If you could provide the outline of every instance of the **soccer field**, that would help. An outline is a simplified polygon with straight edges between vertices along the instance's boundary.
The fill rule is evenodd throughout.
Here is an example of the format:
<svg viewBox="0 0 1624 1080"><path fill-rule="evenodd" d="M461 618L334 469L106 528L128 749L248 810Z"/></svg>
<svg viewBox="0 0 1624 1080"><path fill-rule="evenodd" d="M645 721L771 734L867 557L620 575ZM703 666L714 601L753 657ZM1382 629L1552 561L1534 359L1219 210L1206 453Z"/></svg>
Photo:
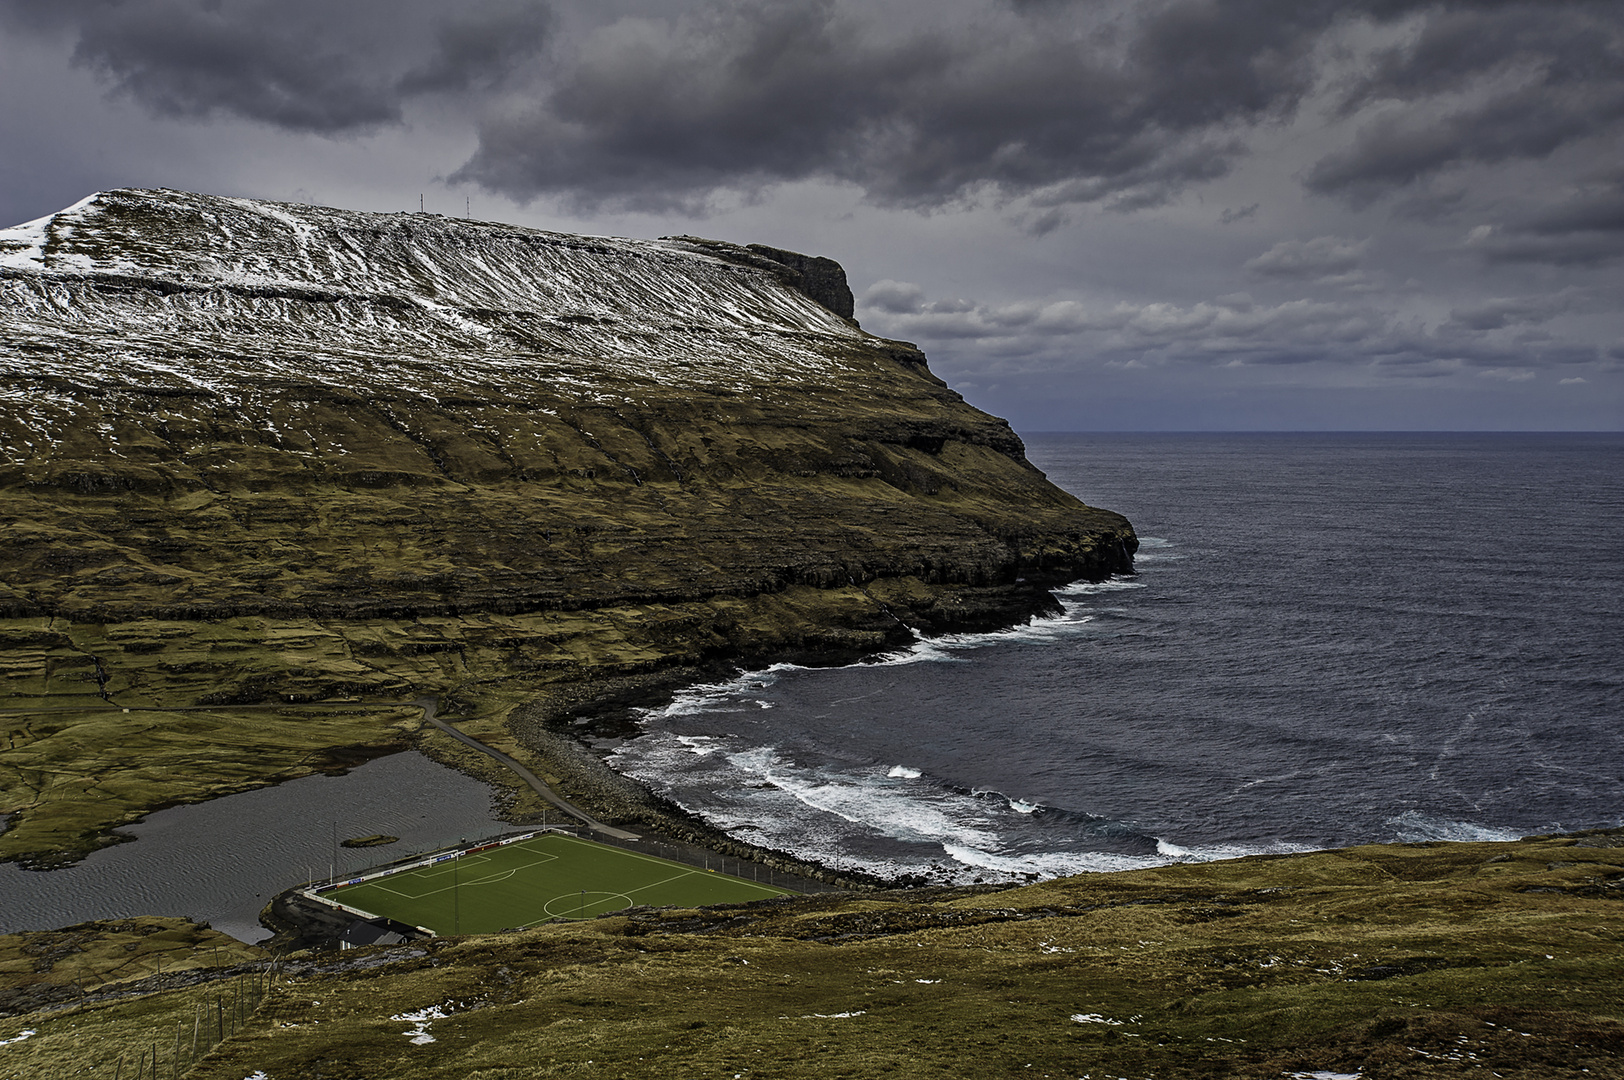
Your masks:
<svg viewBox="0 0 1624 1080"><path fill-rule="evenodd" d="M787 894L791 891L557 833L548 833L499 847L494 847L356 883L319 891L318 896L367 913L426 928L438 934L481 933L531 926L554 918L587 919L632 905L677 906L743 902Z"/></svg>

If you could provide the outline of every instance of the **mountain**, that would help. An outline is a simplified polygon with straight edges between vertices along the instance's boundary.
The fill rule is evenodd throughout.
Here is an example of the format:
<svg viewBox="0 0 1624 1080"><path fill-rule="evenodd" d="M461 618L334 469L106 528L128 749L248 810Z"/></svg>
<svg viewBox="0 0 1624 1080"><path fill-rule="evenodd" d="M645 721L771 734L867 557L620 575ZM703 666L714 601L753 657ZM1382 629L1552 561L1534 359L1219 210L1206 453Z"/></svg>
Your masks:
<svg viewBox="0 0 1624 1080"><path fill-rule="evenodd" d="M917 348L861 331L839 263L773 248L687 238L635 240L574 236L422 213L377 214L154 190L115 190L0 234L0 649L7 708L79 708L14 717L0 768L13 828L0 838L0 857L86 849L144 810L345 763L421 738L415 712L268 709L270 705L343 699L396 703L431 694L504 749L524 751L508 722L516 706L646 692L718 663L847 660L930 632L1011 623L1051 608L1050 586L1131 570L1132 526L1048 484L1007 424L975 409L933 375Z"/></svg>

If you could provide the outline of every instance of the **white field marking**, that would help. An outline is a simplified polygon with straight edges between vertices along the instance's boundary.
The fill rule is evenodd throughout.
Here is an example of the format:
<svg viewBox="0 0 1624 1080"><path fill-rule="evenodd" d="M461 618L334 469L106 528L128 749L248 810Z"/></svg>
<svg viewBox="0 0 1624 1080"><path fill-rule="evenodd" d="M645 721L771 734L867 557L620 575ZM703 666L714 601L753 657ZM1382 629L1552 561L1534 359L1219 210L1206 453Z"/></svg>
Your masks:
<svg viewBox="0 0 1624 1080"><path fill-rule="evenodd" d="M633 851L603 845L559 834L553 834L558 839L582 845L589 845L600 850L608 851L632 859L655 863L664 866L682 867L689 874L705 874L709 871L687 867L683 864ZM750 881L734 875L720 874L724 878L755 888L773 895L786 895L786 890ZM523 841L521 846L528 845L531 841ZM633 891L641 891L647 885ZM673 878L666 880L677 880Z"/></svg>
<svg viewBox="0 0 1624 1080"><path fill-rule="evenodd" d="M556 860L557 856L546 859L542 859L484 877L463 881L459 878L454 879L450 885L413 894L402 893L374 882L366 883L408 899L421 899L453 891L506 879L521 870L527 870ZM443 878L443 874L436 877Z"/></svg>
<svg viewBox="0 0 1624 1080"><path fill-rule="evenodd" d="M662 886L689 876L703 876L708 872L697 870L688 870L665 879L647 884L631 891L635 893Z"/></svg>
<svg viewBox="0 0 1624 1080"><path fill-rule="evenodd" d="M577 903L583 892L558 894L543 905L543 910L551 917L571 918L567 913L556 913L552 911L553 905L562 902L566 908ZM621 898L627 902L620 908L603 908L604 913L631 906L631 897L626 893L603 890L584 890L597 897ZM596 900L574 907L578 911L588 908L595 908L606 902L603 900Z"/></svg>
<svg viewBox="0 0 1624 1080"><path fill-rule="evenodd" d="M364 882L359 885L349 887L350 891L343 895L352 896L368 888L374 888L405 899L416 899L433 895L437 892L450 891L446 888L416 893L405 893L390 887L382 882L414 877L420 881L432 881L445 875L444 867L453 859L428 867L415 867ZM464 882L454 879L453 886L474 885L487 881L499 880L517 871L557 860L558 856L544 852L530 851L529 853L539 857L536 861L500 874ZM481 853L476 856L466 856L462 858L477 858L486 863L493 861L488 855ZM438 871L431 874L425 871Z"/></svg>
<svg viewBox="0 0 1624 1080"><path fill-rule="evenodd" d="M462 855L454 859L447 859L427 866L417 867L403 873L407 876L413 876L429 879L448 872L451 862L465 862L470 864L477 860L481 862L491 862L489 855L482 853Z"/></svg>
<svg viewBox="0 0 1624 1080"><path fill-rule="evenodd" d="M427 881L442 877L452 872L450 863L464 861L469 865L474 865L476 860L481 863L489 863L494 861L491 856L484 853L462 856L457 860L447 860L427 866L413 868L388 877L413 877ZM539 856L542 862L556 860L558 856L542 852L530 852ZM513 847L522 847L522 845L513 845Z"/></svg>
<svg viewBox="0 0 1624 1080"><path fill-rule="evenodd" d="M520 849L535 857L534 861L504 872L470 880L455 879L451 884L414 893L399 891L384 882L404 883L402 879L410 878L423 883L444 881L454 860L448 860L425 867L417 867L351 887L347 896L362 895L362 890L373 888L404 900L417 901L457 889L504 880L522 870L527 870L560 860L562 856L545 851L540 846L544 841L560 842L590 849L595 853L609 853L626 858L680 871L672 876L625 891L616 890L615 895L631 895L666 885L689 876L708 877L711 872L642 853L599 844L562 834L555 833L504 846L503 850ZM786 895L784 890L731 875L719 875L732 883L746 886L769 895ZM464 860L475 859L488 863L493 860L487 853L459 857ZM530 927L546 919L520 925Z"/></svg>

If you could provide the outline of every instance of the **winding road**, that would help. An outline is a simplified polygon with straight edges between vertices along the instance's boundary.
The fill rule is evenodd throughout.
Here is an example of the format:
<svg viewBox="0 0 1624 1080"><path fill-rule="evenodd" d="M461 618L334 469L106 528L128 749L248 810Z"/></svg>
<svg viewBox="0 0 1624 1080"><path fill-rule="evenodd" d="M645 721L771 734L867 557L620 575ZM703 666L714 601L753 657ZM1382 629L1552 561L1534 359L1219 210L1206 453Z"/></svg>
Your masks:
<svg viewBox="0 0 1624 1080"><path fill-rule="evenodd" d="M437 698L419 698L408 704L421 710L425 721L463 743L495 759L513 771L543 798L590 829L607 836L623 840L639 840L641 836L598 821L566 800L530 770L512 757L469 736L437 716ZM254 709L284 709L296 707L345 707L386 705L399 707L401 702L357 701L274 703L226 706L170 706L161 708L150 706L121 707L111 701L99 707L85 703L79 705L0 709L0 716L61 712L121 711L125 713L161 711L167 712L204 711L220 713Z"/></svg>
<svg viewBox="0 0 1624 1080"><path fill-rule="evenodd" d="M596 832L621 840L636 840L641 838L637 835L597 821L563 798L525 766L510 756L475 739L437 717L437 700L432 697L413 700L412 705L421 709L425 721L469 746L492 757L509 768L546 800Z"/></svg>

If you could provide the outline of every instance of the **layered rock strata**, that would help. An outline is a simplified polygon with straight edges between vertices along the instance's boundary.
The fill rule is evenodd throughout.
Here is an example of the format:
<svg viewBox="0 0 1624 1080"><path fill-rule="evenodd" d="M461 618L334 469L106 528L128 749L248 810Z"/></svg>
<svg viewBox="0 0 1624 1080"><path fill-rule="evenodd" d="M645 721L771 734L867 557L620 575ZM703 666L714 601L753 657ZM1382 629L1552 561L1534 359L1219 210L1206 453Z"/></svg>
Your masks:
<svg viewBox="0 0 1624 1080"><path fill-rule="evenodd" d="M1130 570L1135 535L1121 516L1084 506L1026 463L1018 436L934 378L917 348L862 332L838 263L770 248L677 238L649 241L581 237L425 214L374 214L159 191L117 190L0 234L0 658L6 709L80 708L0 718L0 812L16 815L0 856L93 846L110 826L152 807L333 765L335 749L393 746L414 735L409 710L366 725L328 712L241 712L246 706L443 694L505 746L507 711L562 682L767 658L842 659L908 640L913 633L1004 624L1048 608L1053 584ZM182 747L189 765L133 780L115 759L155 746Z"/></svg>

